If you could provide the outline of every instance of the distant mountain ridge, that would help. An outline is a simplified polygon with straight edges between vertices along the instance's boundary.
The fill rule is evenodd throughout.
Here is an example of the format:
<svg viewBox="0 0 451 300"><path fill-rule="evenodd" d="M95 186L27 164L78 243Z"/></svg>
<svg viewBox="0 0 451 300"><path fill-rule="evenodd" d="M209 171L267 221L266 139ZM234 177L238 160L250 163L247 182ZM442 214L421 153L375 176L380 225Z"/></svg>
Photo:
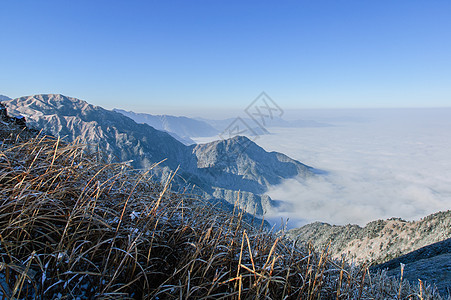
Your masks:
<svg viewBox="0 0 451 300"><path fill-rule="evenodd" d="M313 127L328 127L333 125L326 123L319 122L312 120L304 120L300 119L296 120L286 120L280 117L274 117L266 121L263 128L256 124L252 119L248 118L241 118L246 124L248 126L254 130L266 130L266 132L262 132L257 134L269 134L267 128L276 127L294 128ZM217 120L202 118L195 118L209 124L220 132L224 131L235 119L231 118L221 120Z"/></svg>
<svg viewBox="0 0 451 300"><path fill-rule="evenodd" d="M263 194L270 185L279 183L284 179L299 175L304 176L313 176L312 168L279 153L269 153L245 137L238 137L201 145L186 146L167 133L158 130L146 124L138 124L131 119L117 112L109 111L81 100L56 94L22 97L4 102L10 114L19 114L26 117L28 125L56 136L66 137L69 142L78 138L87 143L89 148L95 151L99 148L107 153L110 159L118 161L129 161L134 168L147 169L155 163L165 160L153 171L163 179L167 177L170 170L176 170L180 165L179 176L202 189L206 196L213 201L225 201L232 204L238 199L240 207L252 214L263 215L275 202Z"/></svg>
<svg viewBox="0 0 451 300"><path fill-rule="evenodd" d="M132 119L137 123L147 124L158 130L167 132L175 138L186 145L191 145L197 143L191 138L208 137L212 137L217 136L226 131L228 127L236 121L236 118L230 118L221 120L217 120L201 118L190 118L182 116L160 115L154 115L146 113L139 113L131 111L127 111L122 109L112 109ZM289 121L279 117L273 116L272 118L268 118L263 127L259 124L256 124L254 120L247 118L240 118L244 122L243 126L248 126L248 130L242 134L250 137L270 134L269 127L289 127L293 128L308 127L324 127L332 125L311 120L295 120Z"/></svg>
<svg viewBox="0 0 451 300"><path fill-rule="evenodd" d="M317 222L306 225L300 228L290 230L287 234L290 238L299 242L311 242L316 248L325 248L331 241L330 251L335 258L339 258L344 254L348 260L353 260L357 262L365 262L382 263L399 256L436 242L442 241L451 237L451 210L436 213L423 218L417 221L405 221L398 218L394 218L386 220L378 220L370 222L363 228L357 225L352 225L338 226L325 223Z"/></svg>
<svg viewBox="0 0 451 300"><path fill-rule="evenodd" d="M190 141L192 144L196 143L189 138L193 137L207 137L216 135L220 132L205 122L187 117L166 115L155 115L144 113L138 113L130 111L126 111L121 109L113 109L113 111L118 112L132 119L137 123L143 123L151 126L158 130L164 131L175 134L174 138L180 137L179 140L185 143Z"/></svg>

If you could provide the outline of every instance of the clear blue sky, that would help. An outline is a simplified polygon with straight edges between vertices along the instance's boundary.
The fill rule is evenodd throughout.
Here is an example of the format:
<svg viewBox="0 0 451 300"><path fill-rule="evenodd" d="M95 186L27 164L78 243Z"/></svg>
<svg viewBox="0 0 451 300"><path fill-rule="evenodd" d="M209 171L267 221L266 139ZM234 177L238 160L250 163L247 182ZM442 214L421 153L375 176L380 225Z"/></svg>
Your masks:
<svg viewBox="0 0 451 300"><path fill-rule="evenodd" d="M13 97L41 93L61 93L86 100L91 103L109 108L117 107L154 113L168 112L192 114L196 110L244 108L262 91L266 91L283 108L386 107L451 106L451 1L380 1L218 1L145 1L79 0L36 1L0 1L0 93Z"/></svg>

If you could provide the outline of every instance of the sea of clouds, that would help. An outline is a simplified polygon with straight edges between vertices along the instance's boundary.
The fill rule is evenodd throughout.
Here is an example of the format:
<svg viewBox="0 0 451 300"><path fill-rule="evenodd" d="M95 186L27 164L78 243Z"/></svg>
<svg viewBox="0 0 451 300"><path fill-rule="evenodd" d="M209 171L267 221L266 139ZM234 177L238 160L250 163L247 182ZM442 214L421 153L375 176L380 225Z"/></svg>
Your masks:
<svg viewBox="0 0 451 300"><path fill-rule="evenodd" d="M319 221L334 224L345 224L349 223L363 225L372 220L398 217L409 220L414 220L436 212L451 209L451 108L442 109L393 109L314 111L299 112L299 118L308 118L329 123L334 126L314 128L271 128L271 135L260 136L256 142L268 151L279 151L310 166L328 172L306 180L298 178L286 180L280 185L272 187L267 193L274 199L282 200L286 205L272 211L266 217L271 220L290 219L288 227L296 227L315 221Z"/></svg>
<svg viewBox="0 0 451 300"><path fill-rule="evenodd" d="M320 110L286 111L285 116L294 119L312 120L332 125L325 127L286 128L267 128L272 134L260 136L254 141L266 150L282 152L295 159L324 172L308 179L296 178L286 180L280 185L271 187L267 194L276 200L281 200L284 204L268 213L265 218L275 224L288 220L288 228L297 227L316 221L340 225L349 223L363 225L373 220L399 217L408 220L415 220L435 212L451 209L451 108L419 108L415 109Z"/></svg>

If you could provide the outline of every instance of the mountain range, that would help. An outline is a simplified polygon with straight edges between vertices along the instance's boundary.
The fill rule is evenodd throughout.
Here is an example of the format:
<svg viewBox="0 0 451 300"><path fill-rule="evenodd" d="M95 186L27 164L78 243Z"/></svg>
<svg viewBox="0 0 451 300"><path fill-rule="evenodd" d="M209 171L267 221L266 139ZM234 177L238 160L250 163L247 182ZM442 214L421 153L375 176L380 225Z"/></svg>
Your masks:
<svg viewBox="0 0 451 300"><path fill-rule="evenodd" d="M196 144L191 138L206 137L211 137L219 135L227 131L227 128L236 121L236 118L231 118L219 120L200 118L190 118L182 116L160 115L154 115L146 113L140 113L118 109L112 109L132 119L137 123L147 124L158 130L167 132L175 138L186 145ZM307 127L327 127L332 125L311 120L293 120L289 121L276 116L273 116L265 121L264 126L258 124L253 120L249 118L240 118L243 127L249 129L242 133L248 137L270 134L269 128L274 127L298 128Z"/></svg>
<svg viewBox="0 0 451 300"><path fill-rule="evenodd" d="M182 116L160 115L155 115L144 113L139 113L118 109L113 109L113 111L120 113L132 119L137 123L147 124L158 130L167 132L186 145L195 144L195 142L190 138L195 137L208 137L217 135L219 131L203 121Z"/></svg>
<svg viewBox="0 0 451 300"><path fill-rule="evenodd" d="M280 183L284 179L296 176L315 176L312 168L277 152L267 152L246 137L239 136L206 144L186 146L167 133L156 129L147 124L140 124L118 112L107 110L78 99L56 94L44 94L17 98L3 102L7 108L9 114L25 116L27 125L53 135L61 137L70 142L80 138L90 151L103 151L111 161L127 162L137 169L151 169L162 180L166 179L172 171L178 170L177 180L199 187L201 195L214 202L224 202L232 205L236 203L248 213L260 216L277 203L264 194L268 187ZM153 166L161 161L158 167Z"/></svg>

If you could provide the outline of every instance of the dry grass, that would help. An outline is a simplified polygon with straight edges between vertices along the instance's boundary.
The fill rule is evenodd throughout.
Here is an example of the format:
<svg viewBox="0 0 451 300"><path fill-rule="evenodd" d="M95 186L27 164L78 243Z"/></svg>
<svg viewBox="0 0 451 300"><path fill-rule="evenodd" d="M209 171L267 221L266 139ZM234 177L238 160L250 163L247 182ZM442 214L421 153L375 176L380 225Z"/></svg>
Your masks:
<svg viewBox="0 0 451 300"><path fill-rule="evenodd" d="M241 212L226 213L197 198L171 192L169 182L165 185L158 184L148 174L139 174L122 164L105 164L95 155L87 155L80 144L65 144L55 138L37 137L22 142L12 143L3 142L0 149L0 298L29 299L90 299L94 298L107 299L332 299L423 299L440 298L429 288L410 287L408 283L390 279L384 273L370 274L365 266L351 266L331 260L327 251L316 252L309 246L298 247L278 234L249 226L243 221Z"/></svg>

